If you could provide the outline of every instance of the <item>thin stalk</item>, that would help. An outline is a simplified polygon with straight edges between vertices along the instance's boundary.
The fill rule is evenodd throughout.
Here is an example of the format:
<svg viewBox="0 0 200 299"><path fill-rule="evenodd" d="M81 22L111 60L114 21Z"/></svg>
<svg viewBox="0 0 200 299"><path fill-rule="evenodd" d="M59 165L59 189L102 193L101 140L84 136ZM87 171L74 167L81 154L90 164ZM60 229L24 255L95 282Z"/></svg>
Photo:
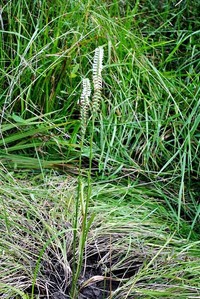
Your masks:
<svg viewBox="0 0 200 299"><path fill-rule="evenodd" d="M76 294L76 286L78 278L80 272L80 268L79 264L80 260L80 256L79 259L79 261L77 267L76 266L76 241L77 237L78 221L79 202L80 197L81 185L81 173L82 159L82 155L84 138L84 134L82 134L81 139L80 148L79 167L78 184L76 200L75 209L74 225L72 226L74 227L73 234L73 258L72 273L74 274L73 276L71 294L72 298L75 298Z"/></svg>
<svg viewBox="0 0 200 299"><path fill-rule="evenodd" d="M83 145L84 147L85 134L87 126L87 112L89 104L89 99L91 91L89 79L83 79L83 90L80 101L81 107L81 136L80 149L79 166L79 170L78 185L76 202L75 213L74 225L73 246L73 273L74 273L72 286L72 290L71 292L72 298L76 298L77 291L76 287L78 279L80 275L83 261L84 250L87 237L87 234L89 229L87 220L87 216L89 201L91 194L90 182L91 172L91 162L88 164L90 165L88 175L88 189L86 201L84 204L84 189L82 183L82 177L81 173L82 163ZM78 262L76 267L76 259L75 261L76 253L76 244L78 224L78 220L79 202L81 207L82 213L82 219L81 232L82 232L79 244L79 257Z"/></svg>

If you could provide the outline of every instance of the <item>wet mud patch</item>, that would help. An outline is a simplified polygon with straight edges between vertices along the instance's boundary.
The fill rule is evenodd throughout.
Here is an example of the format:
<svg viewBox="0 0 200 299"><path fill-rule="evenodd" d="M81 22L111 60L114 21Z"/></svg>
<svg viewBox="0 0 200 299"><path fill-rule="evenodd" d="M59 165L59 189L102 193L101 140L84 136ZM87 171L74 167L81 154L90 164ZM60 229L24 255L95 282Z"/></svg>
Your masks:
<svg viewBox="0 0 200 299"><path fill-rule="evenodd" d="M87 246L86 254L84 257L82 268L76 287L77 291L76 299L102 299L111 298L112 294L124 283L126 283L129 279L135 275L142 264L141 257L126 255L126 251L114 250L114 244L108 244L107 239L101 238L101 239L92 243ZM35 287L35 293L39 298L50 299L70 299L70 295L72 284L72 256L69 255L69 265L65 264L61 257L61 253L51 250L47 252L48 260L42 262Z"/></svg>
<svg viewBox="0 0 200 299"><path fill-rule="evenodd" d="M100 258L98 253L96 253L96 254L87 258L85 267L81 274L79 281L79 299L87 298L89 299L96 298L101 299L108 298L112 292L116 290L120 284L120 279L119 281L116 277L114 278L109 273L105 273L105 270L100 263ZM108 252L103 253L106 255L107 253Z"/></svg>

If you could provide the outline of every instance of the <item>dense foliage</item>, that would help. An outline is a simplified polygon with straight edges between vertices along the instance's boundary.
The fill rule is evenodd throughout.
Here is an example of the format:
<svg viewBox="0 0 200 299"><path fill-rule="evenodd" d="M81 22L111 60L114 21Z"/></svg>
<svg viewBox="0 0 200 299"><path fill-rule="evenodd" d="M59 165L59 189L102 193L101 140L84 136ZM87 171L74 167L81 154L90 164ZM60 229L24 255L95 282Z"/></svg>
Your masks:
<svg viewBox="0 0 200 299"><path fill-rule="evenodd" d="M91 181L96 186L109 185L108 194L112 193L117 205L120 199L115 193L115 187L126 203L141 195L141 206L146 205L148 216L152 213L150 201L157 204L152 209L163 211L163 218L166 223L171 222L171 229L179 234L180 238L197 242L200 234L199 226L200 208L199 201L200 177L200 84L199 80L200 64L200 21L199 17L200 1L153 1L149 0L125 1L99 1L93 0L85 1L35 0L3 1L0 7L0 131L1 136L0 143L1 176L11 172L13 177L24 178L24 173L45 177L53 172L59 176L64 173L76 175L81 173L85 179L91 173ZM82 83L86 77L92 82L93 60L95 49L101 46L104 50L102 75L103 81L100 100L100 109L95 117L88 110L88 121L81 119L86 116L81 109ZM130 187L124 196L118 190ZM33 209L35 214L39 208L38 203ZM88 125L83 131L83 123ZM166 298L171 298L167 292Z"/></svg>

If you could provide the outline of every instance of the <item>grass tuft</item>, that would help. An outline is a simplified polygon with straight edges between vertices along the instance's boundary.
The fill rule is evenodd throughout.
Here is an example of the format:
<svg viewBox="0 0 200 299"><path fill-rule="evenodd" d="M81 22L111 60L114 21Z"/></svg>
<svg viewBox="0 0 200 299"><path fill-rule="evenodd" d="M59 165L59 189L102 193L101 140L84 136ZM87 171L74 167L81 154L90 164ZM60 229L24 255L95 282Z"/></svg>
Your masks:
<svg viewBox="0 0 200 299"><path fill-rule="evenodd" d="M81 249L79 241L86 234L82 229L82 213L83 205L78 212L78 220L77 235L75 251L73 251L73 230L72 223L75 211L75 203L77 180L69 176L59 176L53 173L46 177L46 181L42 184L37 183L39 176L28 174L32 180L28 182L26 175L20 178L4 171L5 183L1 188L1 246L0 281L2 298L8 298L20 296L24 298L60 298L62 295L68 297L73 286L73 253L77 263L81 262L79 275L76 284L76 296L95 296L95 290L99 290L99 297L111 298L127 298L133 296L151 298L155 296L159 298L174 296L185 298L198 295L200 290L198 286L199 276L199 241L193 242L182 238L173 230L176 225L176 221L162 204L140 192L139 188L121 187L111 184L103 185L100 189L98 183L93 186L88 216L96 215L95 220L91 224L85 245L83 259L80 260Z"/></svg>

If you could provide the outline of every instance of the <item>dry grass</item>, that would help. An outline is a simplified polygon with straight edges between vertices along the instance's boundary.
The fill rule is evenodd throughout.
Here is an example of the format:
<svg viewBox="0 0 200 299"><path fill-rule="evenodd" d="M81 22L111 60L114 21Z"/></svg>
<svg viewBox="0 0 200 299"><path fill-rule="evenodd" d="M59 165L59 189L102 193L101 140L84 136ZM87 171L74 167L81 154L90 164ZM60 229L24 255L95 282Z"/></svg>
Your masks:
<svg viewBox="0 0 200 299"><path fill-rule="evenodd" d="M134 192L127 189L123 201L115 197L118 188L115 186L116 193L111 197L113 186L106 185L100 190L97 184L93 189L88 217L95 215L87 237L80 276L78 278L76 288L76 298L134 298L155 298L171 298L170 296L185 298L199 294L198 282L199 274L198 242L188 242L184 239L180 239L170 227L170 215L163 213L164 207L156 202L141 195L134 198ZM7 179L1 187L1 243L0 274L1 298L70 298L70 291L73 281L73 222L77 182L75 178L69 176L67 177L56 174L46 177L45 183L36 184L38 177L30 175L29 180L16 179L7 172ZM82 234L82 214L80 209L78 216L78 225L75 258L78 262L80 253L79 240ZM83 181L84 189L87 189L87 183ZM130 204L130 194L133 198ZM160 215L161 210L165 218ZM122 192L119 187L118 194Z"/></svg>

